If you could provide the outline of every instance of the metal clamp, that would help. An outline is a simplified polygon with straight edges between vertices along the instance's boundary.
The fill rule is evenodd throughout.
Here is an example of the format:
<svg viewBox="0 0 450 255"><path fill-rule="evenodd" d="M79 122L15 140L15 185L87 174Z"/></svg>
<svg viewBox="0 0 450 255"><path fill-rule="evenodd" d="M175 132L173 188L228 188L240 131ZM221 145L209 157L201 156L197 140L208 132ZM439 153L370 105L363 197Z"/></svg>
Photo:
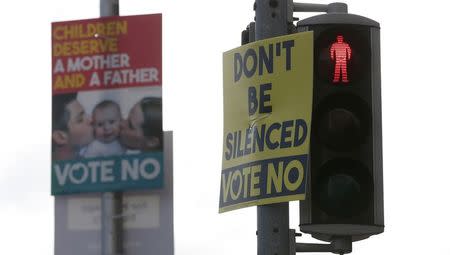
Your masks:
<svg viewBox="0 0 450 255"><path fill-rule="evenodd" d="M296 243L295 237L300 233L296 233L294 229L289 229L290 247L290 255L294 255L298 252L329 252L342 255L352 252L352 242L351 237L343 236L338 236L332 239L331 243L327 244L303 243Z"/></svg>
<svg viewBox="0 0 450 255"><path fill-rule="evenodd" d="M293 11L296 12L316 12L337 13L348 13L348 8L347 4L343 3L335 2L336 3L331 3L327 5L325 4L321 4L301 3L293 3Z"/></svg>

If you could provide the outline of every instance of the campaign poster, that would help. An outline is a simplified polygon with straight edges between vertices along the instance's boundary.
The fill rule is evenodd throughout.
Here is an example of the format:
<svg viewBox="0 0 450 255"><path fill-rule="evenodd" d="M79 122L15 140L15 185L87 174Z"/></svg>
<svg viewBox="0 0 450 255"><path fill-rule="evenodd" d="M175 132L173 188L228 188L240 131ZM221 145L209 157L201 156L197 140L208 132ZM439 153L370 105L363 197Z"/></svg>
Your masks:
<svg viewBox="0 0 450 255"><path fill-rule="evenodd" d="M52 163L51 167L52 195L75 193L118 191L137 189L154 189L163 187L163 168L162 93L162 14L115 17L52 23L52 130L51 134L52 148Z"/></svg>
<svg viewBox="0 0 450 255"><path fill-rule="evenodd" d="M305 199L306 173L308 162L312 106L313 78L313 32L305 32L263 40L248 44L224 53L223 58L224 122L222 165L219 206L219 213L250 206L284 202Z"/></svg>

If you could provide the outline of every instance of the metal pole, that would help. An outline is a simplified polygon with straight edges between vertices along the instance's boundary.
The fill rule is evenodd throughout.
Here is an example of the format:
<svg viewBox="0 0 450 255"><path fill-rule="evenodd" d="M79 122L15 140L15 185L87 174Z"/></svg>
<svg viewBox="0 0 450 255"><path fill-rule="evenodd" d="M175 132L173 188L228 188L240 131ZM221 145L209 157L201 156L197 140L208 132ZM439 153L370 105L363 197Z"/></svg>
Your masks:
<svg viewBox="0 0 450 255"><path fill-rule="evenodd" d="M290 246L289 237L289 204L286 202L275 204L265 205L257 207L257 255L289 255ZM259 40L288 34L288 30L293 17L293 0L256 0L254 8L256 13L255 36L255 40Z"/></svg>
<svg viewBox="0 0 450 255"><path fill-rule="evenodd" d="M123 228L122 207L123 203L122 192L106 192L102 194L102 228L101 255L114 255L125 254L123 248ZM100 17L113 16L119 16L119 0L100 0Z"/></svg>
<svg viewBox="0 0 450 255"><path fill-rule="evenodd" d="M123 232L122 207L122 192L106 192L102 194L102 225L101 254L104 255L120 255L125 254L123 250L123 240L122 236Z"/></svg>
<svg viewBox="0 0 450 255"><path fill-rule="evenodd" d="M100 0L100 15L101 17L112 16L119 16L119 0Z"/></svg>

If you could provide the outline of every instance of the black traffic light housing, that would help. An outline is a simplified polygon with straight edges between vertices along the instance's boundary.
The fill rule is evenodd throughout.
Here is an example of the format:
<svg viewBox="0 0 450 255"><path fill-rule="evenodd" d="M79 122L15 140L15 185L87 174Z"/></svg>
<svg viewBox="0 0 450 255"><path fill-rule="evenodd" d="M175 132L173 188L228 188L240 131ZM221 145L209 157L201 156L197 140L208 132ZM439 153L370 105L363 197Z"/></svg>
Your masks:
<svg viewBox="0 0 450 255"><path fill-rule="evenodd" d="M384 232L382 155L380 57L380 31L378 23L365 17L344 13L327 13L302 20L297 23L297 32L314 31L314 72L313 109L311 135L310 164L308 171L307 193L306 200L300 202L300 230L320 240L330 241L337 237L350 237L353 242Z"/></svg>

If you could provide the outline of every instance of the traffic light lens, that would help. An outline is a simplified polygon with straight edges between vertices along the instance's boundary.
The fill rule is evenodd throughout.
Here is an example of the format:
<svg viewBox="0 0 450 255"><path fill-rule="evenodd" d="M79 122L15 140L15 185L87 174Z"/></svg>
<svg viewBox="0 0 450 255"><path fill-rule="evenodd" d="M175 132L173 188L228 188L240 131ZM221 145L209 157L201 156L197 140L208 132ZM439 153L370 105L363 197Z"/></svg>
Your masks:
<svg viewBox="0 0 450 255"><path fill-rule="evenodd" d="M363 80L367 79L367 75L370 65L368 61L371 55L367 36L364 32L337 26L326 30L319 34L315 40L315 71L316 77L322 81L335 86L344 87L356 85Z"/></svg>
<svg viewBox="0 0 450 255"><path fill-rule="evenodd" d="M328 162L321 168L320 175L314 191L313 196L316 196L319 208L330 216L341 218L349 218L357 216L366 211L370 201L373 199L373 186L372 178L366 167L359 162L347 159L336 159Z"/></svg>
<svg viewBox="0 0 450 255"><path fill-rule="evenodd" d="M351 216L355 210L353 204L357 201L361 200L360 196L361 190L360 184L351 176L344 174L337 174L330 176L325 180L320 183L321 188L321 193L319 194L321 199L321 203L326 206L327 213L332 215L344 217Z"/></svg>
<svg viewBox="0 0 450 255"><path fill-rule="evenodd" d="M347 149L359 143L361 139L361 123L359 119L355 114L348 110L341 108L336 109L331 110L323 116L320 127L320 135L327 145L332 148L336 150L341 148Z"/></svg>
<svg viewBox="0 0 450 255"><path fill-rule="evenodd" d="M338 93L325 99L318 107L315 114L318 118L313 118L313 130L317 130L317 134L313 132L312 136L319 138L320 142L325 145L330 149L336 151L348 151L357 147L364 143L365 140L370 132L371 121L370 117L371 115L368 107L360 98L350 94Z"/></svg>

